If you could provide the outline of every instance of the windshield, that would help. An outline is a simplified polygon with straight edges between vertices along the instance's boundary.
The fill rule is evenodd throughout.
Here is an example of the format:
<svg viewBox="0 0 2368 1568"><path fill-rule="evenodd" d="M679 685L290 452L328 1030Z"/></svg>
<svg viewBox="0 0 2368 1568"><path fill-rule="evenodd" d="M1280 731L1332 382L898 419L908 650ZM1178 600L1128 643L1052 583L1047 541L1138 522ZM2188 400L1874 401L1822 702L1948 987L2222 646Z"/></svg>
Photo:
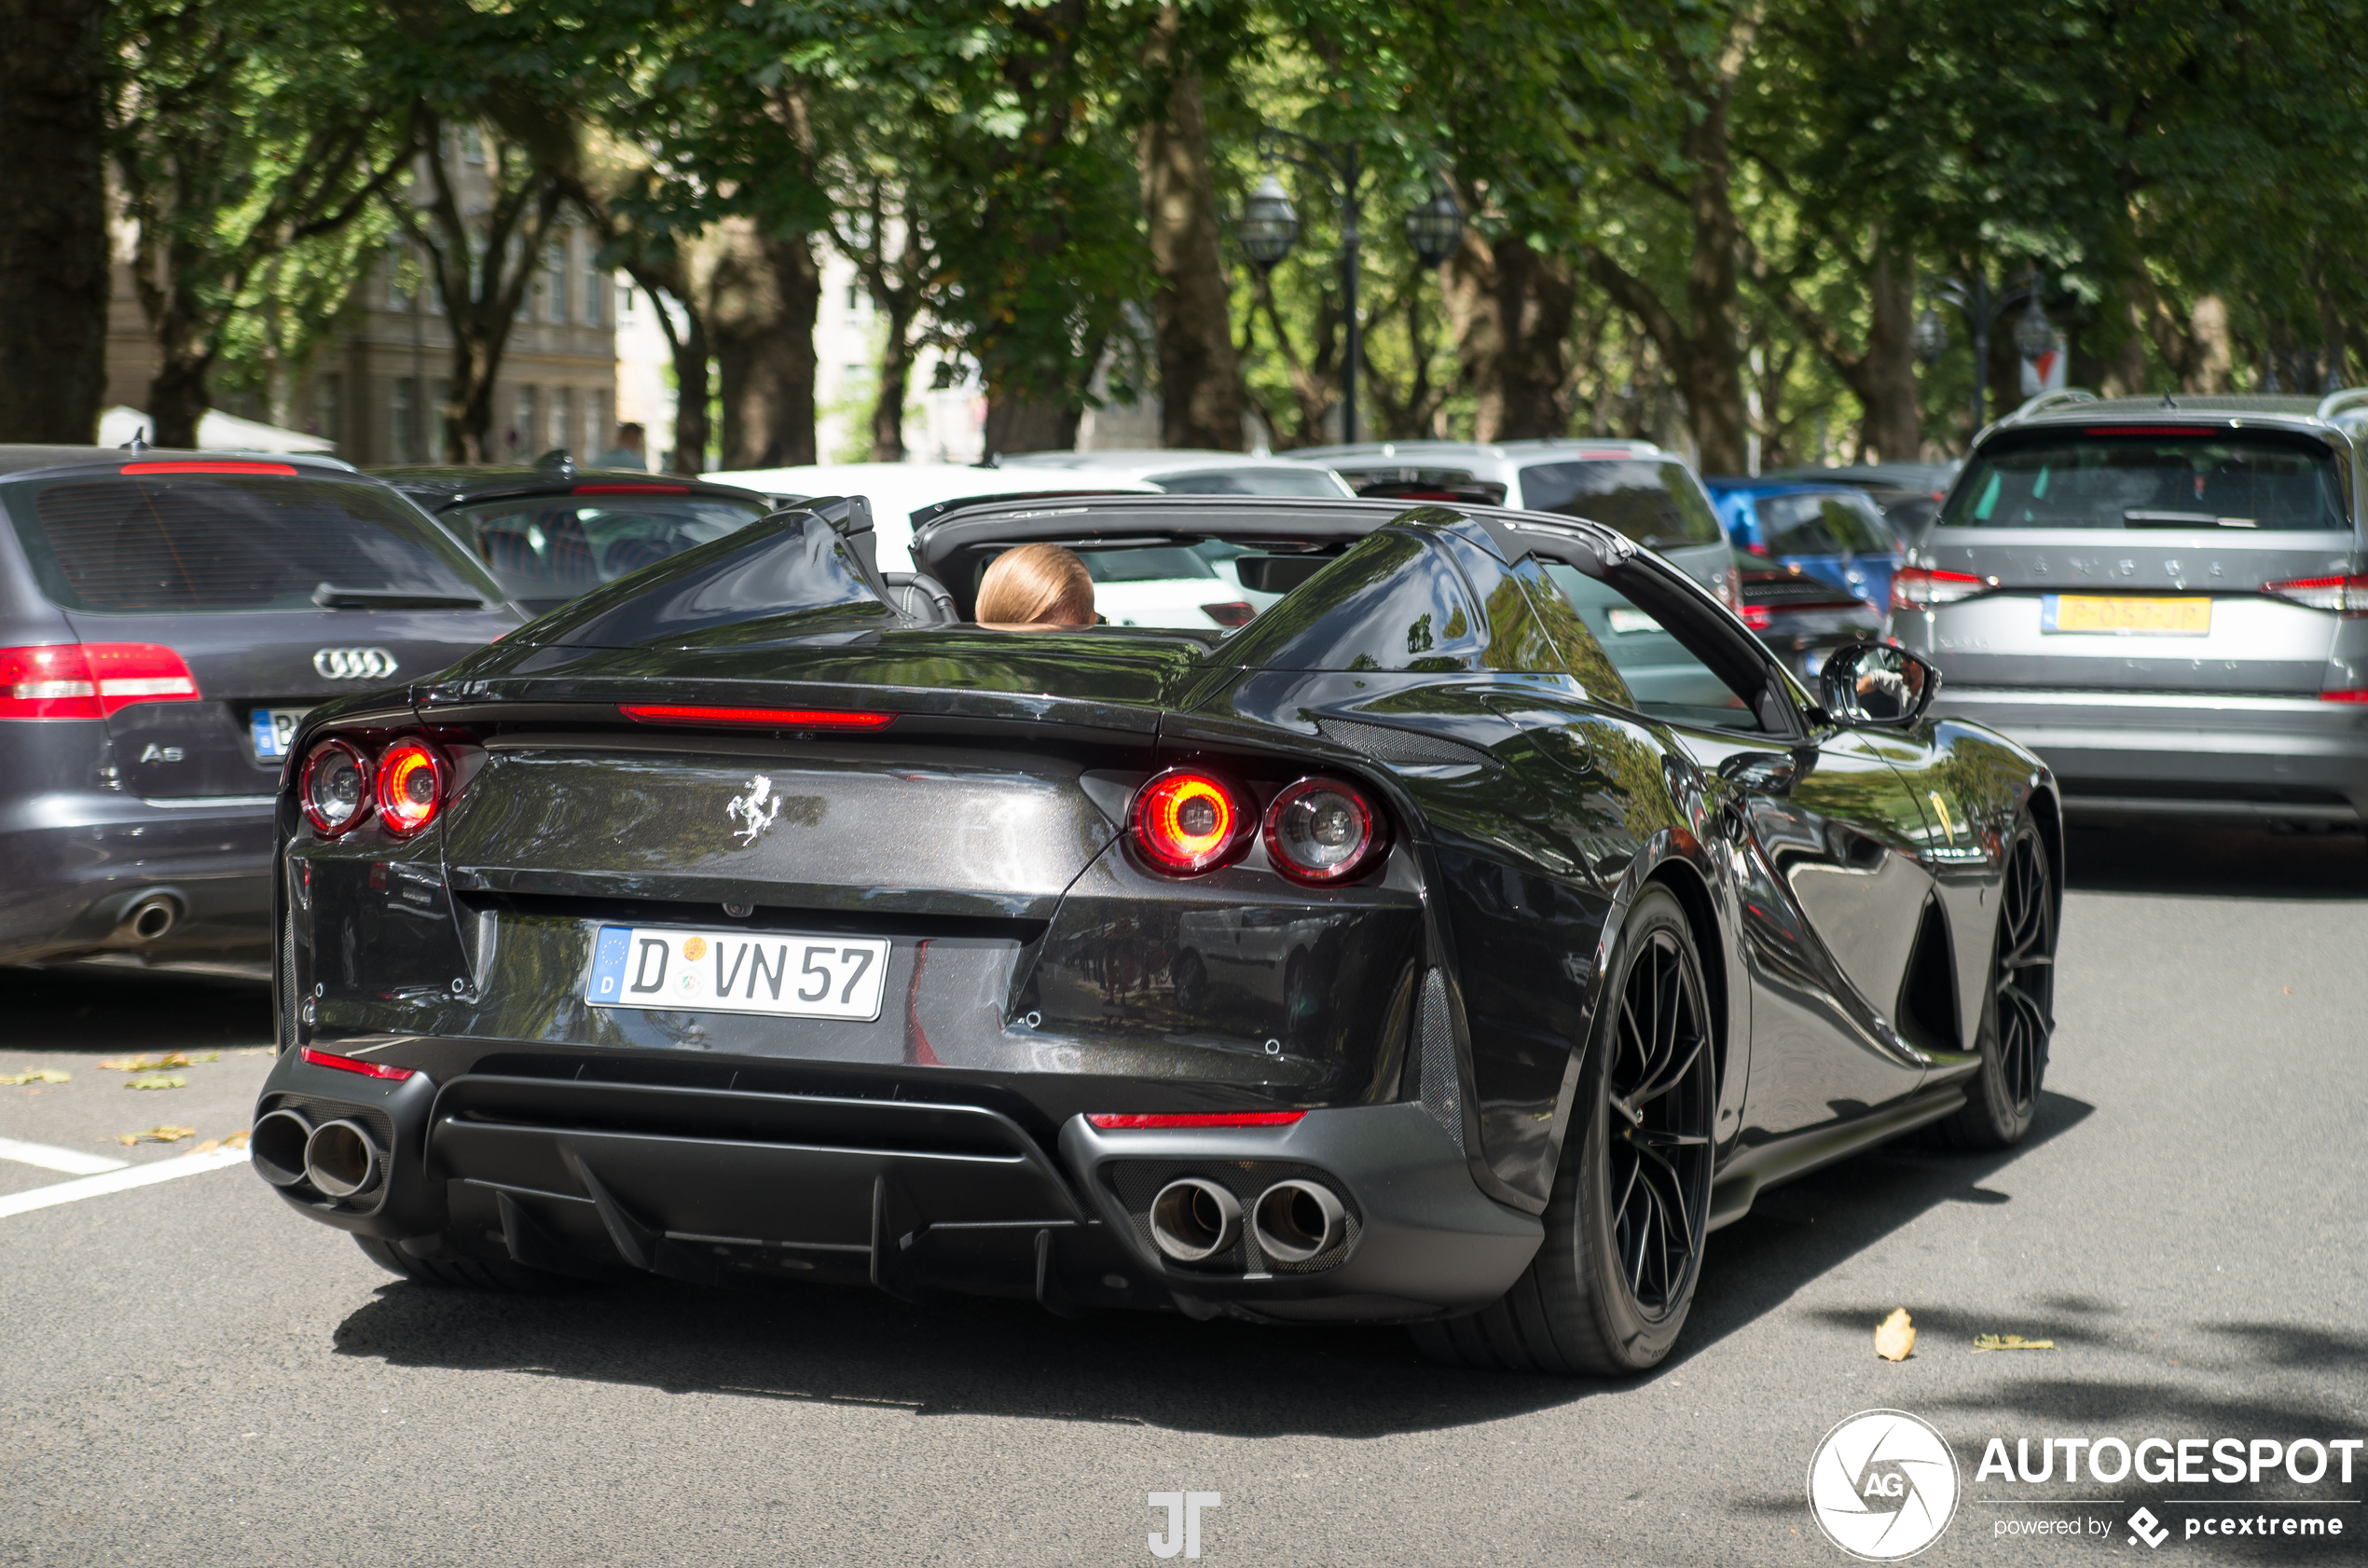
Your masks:
<svg viewBox="0 0 2368 1568"><path fill-rule="evenodd" d="M46 598L65 610L104 612L223 612L322 609L324 588L464 601L471 607L505 597L451 538L411 504L379 484L329 478L221 475L137 477L108 475L38 480L7 488L7 509Z"/></svg>
<svg viewBox="0 0 2368 1568"><path fill-rule="evenodd" d="M1344 492L1330 474L1315 469L1296 472L1282 468L1249 467L1231 470L1203 470L1150 476L1148 481L1170 494L1256 495L1326 498L1341 498Z"/></svg>
<svg viewBox="0 0 2368 1568"><path fill-rule="evenodd" d="M1723 543L1724 535L1700 483L1682 462L1653 460L1569 461L1532 465L1521 470L1523 503L1528 509L1579 516L1608 526L1641 544L1654 548Z"/></svg>
<svg viewBox="0 0 2368 1568"><path fill-rule="evenodd" d="M444 517L469 530L479 554L518 598L572 595L735 531L765 514L762 502L722 497L656 493L595 497L582 494L508 499L452 509Z"/></svg>
<svg viewBox="0 0 2368 1568"><path fill-rule="evenodd" d="M1763 497L1756 502L1757 516L1766 541L1773 554L1780 556L1891 554L1897 546L1873 502L1860 494L1797 494Z"/></svg>
<svg viewBox="0 0 2368 1568"><path fill-rule="evenodd" d="M1941 527L2065 529L2204 528L2347 531L2347 509L2336 464L2329 449L2316 441L2261 433L2231 436L2171 428L2130 433L2088 430L2054 439L2029 440L1983 451L1951 491L1939 521Z"/></svg>

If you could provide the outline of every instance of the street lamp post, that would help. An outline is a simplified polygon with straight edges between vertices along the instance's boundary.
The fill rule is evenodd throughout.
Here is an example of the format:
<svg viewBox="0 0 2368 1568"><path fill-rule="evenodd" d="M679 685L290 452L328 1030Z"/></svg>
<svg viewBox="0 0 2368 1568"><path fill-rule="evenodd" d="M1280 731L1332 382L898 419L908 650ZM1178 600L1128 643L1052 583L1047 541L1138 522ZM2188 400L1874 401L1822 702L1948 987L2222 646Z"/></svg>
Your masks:
<svg viewBox="0 0 2368 1568"><path fill-rule="evenodd" d="M1293 131L1267 129L1260 132L1260 154L1270 162L1286 161L1321 179L1340 208L1342 237L1339 259L1344 319L1344 336L1342 387L1342 442L1357 440L1357 383L1362 366L1362 339L1358 291L1364 173L1359 144L1354 142L1330 146ZM1245 251L1262 270L1269 270L1291 250L1298 234L1298 215L1278 180L1270 172L1245 205L1237 234ZM1463 213L1442 185L1430 201L1415 208L1406 218L1409 241L1428 265L1439 265L1460 239ZM1445 228L1448 213L1452 214L1452 231Z"/></svg>
<svg viewBox="0 0 2368 1568"><path fill-rule="evenodd" d="M2022 286L1993 296L1984 269L1976 267L1971 283L1946 278L1930 286L1929 294L1952 305L1965 317L1972 331L1975 364L1971 406L1975 434L1986 424L1988 359L1991 330L2006 310L2020 303L2024 309L2012 332L2017 349L2024 358L2035 359L2054 345L2054 329L2040 302L2044 278L2035 267L2026 269ZM1936 362L1948 346L1948 327L1937 310L1928 304L1914 325L1912 338L1917 356L1927 364Z"/></svg>

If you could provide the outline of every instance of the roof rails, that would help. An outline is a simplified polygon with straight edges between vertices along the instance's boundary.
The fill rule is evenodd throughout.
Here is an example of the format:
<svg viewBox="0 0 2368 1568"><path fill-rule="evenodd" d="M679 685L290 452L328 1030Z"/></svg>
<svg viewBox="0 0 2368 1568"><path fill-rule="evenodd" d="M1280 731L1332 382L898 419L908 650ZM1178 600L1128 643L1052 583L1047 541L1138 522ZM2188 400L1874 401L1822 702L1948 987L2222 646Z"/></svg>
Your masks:
<svg viewBox="0 0 2368 1568"><path fill-rule="evenodd" d="M2100 401L2097 395L2084 389L2065 388L2040 393L2025 402L1998 422L2009 423L2028 418L2044 410L2060 406L2096 403Z"/></svg>
<svg viewBox="0 0 2368 1568"><path fill-rule="evenodd" d="M2368 387L2355 387L2339 390L2328 394L2320 401L2316 409L2316 417L2323 420L2334 420L2339 413L2348 409L2361 409L2354 418L2368 418Z"/></svg>

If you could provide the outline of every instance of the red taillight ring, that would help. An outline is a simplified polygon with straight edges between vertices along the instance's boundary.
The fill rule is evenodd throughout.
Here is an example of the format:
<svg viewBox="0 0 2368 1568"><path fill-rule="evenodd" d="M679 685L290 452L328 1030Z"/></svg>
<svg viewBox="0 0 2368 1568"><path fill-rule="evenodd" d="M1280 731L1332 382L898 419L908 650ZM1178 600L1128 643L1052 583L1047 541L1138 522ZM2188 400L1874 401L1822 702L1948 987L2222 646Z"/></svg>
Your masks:
<svg viewBox="0 0 2368 1568"><path fill-rule="evenodd" d="M1276 794L1264 818L1263 836L1269 859L1280 873L1299 882L1320 886L1347 882L1366 871L1387 846L1386 820L1360 790L1342 779L1317 777L1301 779ZM1301 820L1312 815L1321 815L1322 822ZM1343 830L1344 837L1331 837L1332 829ZM1338 859L1319 859L1337 849Z"/></svg>
<svg viewBox="0 0 2368 1568"><path fill-rule="evenodd" d="M333 838L353 830L366 820L374 807L372 768L368 756L349 741L332 738L315 747L306 759L298 782L298 801L305 816L319 834ZM338 756L351 761L360 777L360 791L352 812L341 820L332 818L318 806L313 789L323 764Z"/></svg>
<svg viewBox="0 0 2368 1568"><path fill-rule="evenodd" d="M1232 862L1246 849L1255 822L1242 791L1216 774L1178 767L1148 780L1137 791L1130 810L1130 831L1138 850L1155 869L1172 875L1196 875Z"/></svg>
<svg viewBox="0 0 2368 1568"><path fill-rule="evenodd" d="M447 798L451 777L449 765L437 749L423 740L406 739L391 746L377 764L374 795L379 818L387 832L402 838L420 832L434 819ZM428 791L423 796L419 787L424 777Z"/></svg>

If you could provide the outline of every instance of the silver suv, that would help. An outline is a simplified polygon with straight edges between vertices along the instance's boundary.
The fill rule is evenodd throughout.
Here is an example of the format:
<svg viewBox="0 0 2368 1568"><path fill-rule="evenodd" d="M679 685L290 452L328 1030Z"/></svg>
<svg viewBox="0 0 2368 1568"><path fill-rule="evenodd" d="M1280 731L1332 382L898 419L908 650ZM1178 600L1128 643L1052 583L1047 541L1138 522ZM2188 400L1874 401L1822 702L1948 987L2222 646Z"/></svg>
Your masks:
<svg viewBox="0 0 2368 1568"><path fill-rule="evenodd" d="M1894 636L1941 667L1948 680L1935 708L1992 725L2040 752L2058 775L2068 817L2093 819L2191 818L2356 826L2368 815L2368 557L2362 529L2368 444L2358 439L2368 389L2317 399L2270 396L2172 397L2100 401L2083 392L2049 394L1983 433L1936 520L1893 584Z"/></svg>

